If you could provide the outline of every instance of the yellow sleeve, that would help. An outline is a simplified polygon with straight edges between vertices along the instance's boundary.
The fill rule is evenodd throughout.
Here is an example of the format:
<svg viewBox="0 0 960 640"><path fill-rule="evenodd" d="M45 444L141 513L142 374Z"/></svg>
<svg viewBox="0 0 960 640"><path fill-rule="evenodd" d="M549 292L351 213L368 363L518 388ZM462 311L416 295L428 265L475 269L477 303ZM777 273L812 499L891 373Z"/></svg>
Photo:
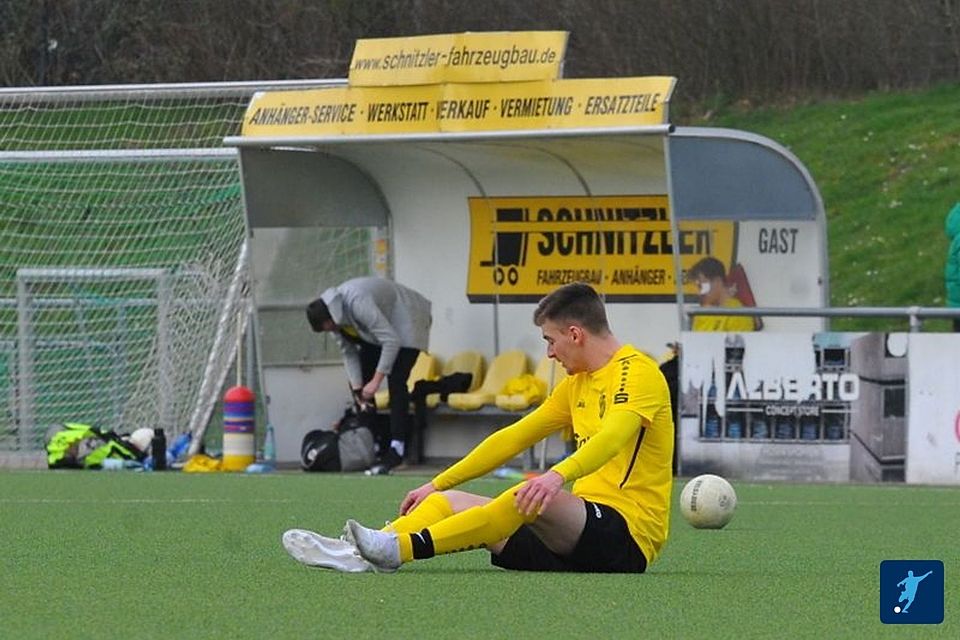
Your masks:
<svg viewBox="0 0 960 640"><path fill-rule="evenodd" d="M560 413L556 412L549 403L544 403L535 410L512 424L495 432L485 439L463 458L433 479L432 484L439 490L446 490L490 472L551 433L567 426Z"/></svg>
<svg viewBox="0 0 960 640"><path fill-rule="evenodd" d="M620 452L624 446L635 439L643 423L643 417L632 411L618 411L607 414L600 430L574 453L551 468L567 481L574 480L594 472Z"/></svg>

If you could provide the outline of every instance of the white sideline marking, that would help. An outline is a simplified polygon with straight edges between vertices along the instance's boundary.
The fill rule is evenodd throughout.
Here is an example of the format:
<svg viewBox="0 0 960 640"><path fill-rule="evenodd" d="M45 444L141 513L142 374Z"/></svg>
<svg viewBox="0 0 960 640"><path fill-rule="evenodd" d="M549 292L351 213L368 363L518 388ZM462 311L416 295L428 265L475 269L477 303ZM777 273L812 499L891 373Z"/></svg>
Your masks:
<svg viewBox="0 0 960 640"><path fill-rule="evenodd" d="M196 503L201 504L224 503L265 503L269 504L294 502L294 500L287 498L242 500L207 498L141 499L137 498L125 499L107 499L103 500L91 499L74 499L40 498L32 499L0 498L0 504L63 504L86 503L121 504L185 504Z"/></svg>
<svg viewBox="0 0 960 640"><path fill-rule="evenodd" d="M831 506L844 507L848 506L865 507L884 507L895 506L899 504L922 507L943 507L945 503L918 503L914 501L897 502L893 501L872 502L860 501L855 502L833 501L738 501L738 506L742 505L749 506Z"/></svg>

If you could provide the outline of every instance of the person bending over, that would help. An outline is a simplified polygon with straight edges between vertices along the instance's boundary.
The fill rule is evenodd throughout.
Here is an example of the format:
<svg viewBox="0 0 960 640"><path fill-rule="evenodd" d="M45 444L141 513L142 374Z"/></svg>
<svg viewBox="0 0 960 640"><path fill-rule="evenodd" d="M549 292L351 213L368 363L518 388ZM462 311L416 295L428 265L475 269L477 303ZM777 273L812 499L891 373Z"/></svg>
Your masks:
<svg viewBox="0 0 960 640"><path fill-rule="evenodd" d="M431 319L431 303L416 291L380 277L359 277L330 288L307 306L307 320L315 332L332 332L340 348L354 398L360 406L372 404L376 392L385 377L389 383L390 443L370 472L377 474L387 474L403 460L409 427L409 401L408 378L420 351L427 351Z"/></svg>

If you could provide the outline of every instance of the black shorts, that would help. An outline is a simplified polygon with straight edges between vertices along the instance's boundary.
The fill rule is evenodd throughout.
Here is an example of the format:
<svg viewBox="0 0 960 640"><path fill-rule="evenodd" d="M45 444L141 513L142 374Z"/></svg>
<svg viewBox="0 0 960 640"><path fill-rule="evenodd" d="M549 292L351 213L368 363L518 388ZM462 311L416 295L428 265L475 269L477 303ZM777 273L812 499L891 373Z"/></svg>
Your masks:
<svg viewBox="0 0 960 640"><path fill-rule="evenodd" d="M643 573L648 562L631 535L624 519L616 510L606 505L584 501L587 515L583 532L573 551L568 556L562 556L550 550L536 535L530 527L523 525L509 538L500 553L491 555L491 564L507 569L533 571L594 572L611 573Z"/></svg>

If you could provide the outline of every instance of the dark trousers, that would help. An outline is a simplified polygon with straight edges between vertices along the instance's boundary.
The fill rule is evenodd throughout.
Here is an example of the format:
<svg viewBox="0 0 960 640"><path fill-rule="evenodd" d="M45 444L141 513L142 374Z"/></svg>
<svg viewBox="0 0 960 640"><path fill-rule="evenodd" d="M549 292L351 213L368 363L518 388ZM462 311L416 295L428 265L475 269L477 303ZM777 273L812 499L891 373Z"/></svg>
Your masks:
<svg viewBox="0 0 960 640"><path fill-rule="evenodd" d="M390 439L406 443L409 431L409 405L410 399L407 384L409 376L419 354L419 350L405 347L401 347L391 370L387 375L387 385L389 393L389 405ZM360 346L360 358L362 375L364 382L369 381L374 375L381 353L381 346L361 341Z"/></svg>
<svg viewBox="0 0 960 640"><path fill-rule="evenodd" d="M675 356L660 365L660 369L667 381L674 424L675 438L672 467L673 475L677 475L678 465L679 416L677 400L679 383L679 357Z"/></svg>

